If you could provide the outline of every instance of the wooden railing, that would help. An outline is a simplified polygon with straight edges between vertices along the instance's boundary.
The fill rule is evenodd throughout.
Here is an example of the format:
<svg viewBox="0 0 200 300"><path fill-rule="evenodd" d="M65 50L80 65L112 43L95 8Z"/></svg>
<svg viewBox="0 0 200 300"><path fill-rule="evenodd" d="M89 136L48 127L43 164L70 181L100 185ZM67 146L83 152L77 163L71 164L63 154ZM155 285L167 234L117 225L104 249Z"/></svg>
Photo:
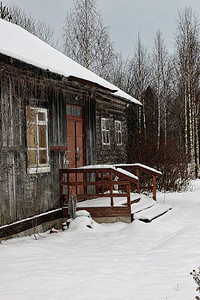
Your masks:
<svg viewBox="0 0 200 300"><path fill-rule="evenodd" d="M138 183L137 177L129 176L120 171L120 169L106 167L102 168L94 167L87 168L67 169L60 169L60 189L61 199L64 199L63 195L77 194L77 200L85 200L89 198L106 197L110 197L110 203L111 207L114 206L114 198L121 197L127 198L127 207L131 207L130 190L130 183L136 187ZM124 191L120 193L115 192L116 185L120 191ZM88 187L93 187L92 192L88 193ZM64 187L67 187L67 192L64 193ZM63 200L60 206L64 205Z"/></svg>
<svg viewBox="0 0 200 300"><path fill-rule="evenodd" d="M156 177L162 177L162 173L154 169L141 164L119 164L121 165L105 166L86 166L81 168L73 169L60 169L60 185L61 205L63 208L64 202L64 195L76 194L78 201L83 200L94 198L103 197L110 197L110 206L113 207L114 205L114 198L121 197L126 197L127 199L126 204L127 208L131 206L130 192L137 190L137 193L139 193L143 190L153 190L153 199L156 200ZM115 192L115 186L117 186L121 193ZM64 187L67 187L67 191L64 192ZM130 172L135 173L133 176ZM88 191L90 186L90 193Z"/></svg>
<svg viewBox="0 0 200 300"><path fill-rule="evenodd" d="M134 164L122 164L114 165L114 167L119 168L121 168L135 174L136 175L138 179L137 188L137 193L140 193L142 189L143 190L149 190L153 191L153 199L156 200L156 177L158 177L162 178L163 174L155 169L154 169L142 164L136 163Z"/></svg>

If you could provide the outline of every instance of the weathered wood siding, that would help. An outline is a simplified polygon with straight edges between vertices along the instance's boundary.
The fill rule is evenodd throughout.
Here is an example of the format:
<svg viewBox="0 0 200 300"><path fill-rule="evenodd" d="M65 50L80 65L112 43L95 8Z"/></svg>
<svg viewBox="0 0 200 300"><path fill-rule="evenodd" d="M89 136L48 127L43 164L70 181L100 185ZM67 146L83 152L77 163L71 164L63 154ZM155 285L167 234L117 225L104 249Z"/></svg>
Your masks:
<svg viewBox="0 0 200 300"><path fill-rule="evenodd" d="M86 164L96 163L95 116L95 100L90 99L89 92L76 84L49 79L27 71L21 71L16 68L6 66L6 75L1 72L0 81L1 92L0 103L0 111L1 113L0 124L0 226L7 224L60 207L60 197L59 168L68 168L67 159L67 133L66 110L66 104L75 104L83 106L85 114L86 148ZM27 173L26 121L26 105L48 108L48 130L50 165L50 173L30 174ZM60 150L56 147L61 147Z"/></svg>
<svg viewBox="0 0 200 300"><path fill-rule="evenodd" d="M99 101L97 100L96 121L96 125L97 157L97 164L106 164L127 163L127 130L126 107L126 103L118 99L113 99L115 100ZM110 145L102 145L101 118L108 118L110 127ZM121 121L122 127L122 145L117 145L116 141L115 128L115 124L114 124L116 120Z"/></svg>
<svg viewBox="0 0 200 300"><path fill-rule="evenodd" d="M108 91L102 90L98 87L86 83L71 81L64 78L57 74L50 73L16 60L10 59L0 54L0 89L0 225L8 224L26 218L60 207L60 196L59 169L68 167L67 156L67 137L66 104L73 104L83 107L84 115L85 143L85 161L86 165L93 164L101 164L126 163L126 152L127 140L126 105L125 101L113 98ZM27 105L48 109L48 133L50 165L50 172L37 174L28 174L27 169L26 112ZM110 145L102 145L101 124L101 118L109 118L110 126L110 133L111 141ZM115 119L122 122L122 145L116 145L114 123Z"/></svg>

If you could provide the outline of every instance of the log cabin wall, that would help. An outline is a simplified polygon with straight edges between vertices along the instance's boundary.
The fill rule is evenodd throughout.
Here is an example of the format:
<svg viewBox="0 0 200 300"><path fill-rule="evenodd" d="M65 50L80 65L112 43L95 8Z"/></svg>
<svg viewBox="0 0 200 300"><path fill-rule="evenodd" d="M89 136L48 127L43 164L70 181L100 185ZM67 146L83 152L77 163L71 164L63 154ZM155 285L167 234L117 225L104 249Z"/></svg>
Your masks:
<svg viewBox="0 0 200 300"><path fill-rule="evenodd" d="M125 101L116 98L113 98L102 101L97 100L96 119L96 131L97 139L96 137L97 145L97 164L106 164L127 163L127 124L126 111L127 105ZM109 136L110 140L109 144L103 144L102 129L102 118L108 120L109 132ZM121 122L121 129L122 139L120 144L117 143L117 135L115 125L115 121Z"/></svg>
<svg viewBox="0 0 200 300"><path fill-rule="evenodd" d="M20 67L8 64L5 61L0 64L0 87L1 91L0 104L0 213L0 226L7 224L45 212L60 207L60 199L59 168L68 168L67 159L67 134L66 111L66 104L72 104L79 105L84 107L85 115L86 146L86 164L91 164L96 163L96 117L95 112L96 106L96 102L95 98L91 96L90 88L73 82L63 81L59 78L50 78L37 69L21 62L17 62ZM27 150L26 127L26 107L28 106L44 108L48 110L48 129L50 172L42 173L28 174L27 169Z"/></svg>

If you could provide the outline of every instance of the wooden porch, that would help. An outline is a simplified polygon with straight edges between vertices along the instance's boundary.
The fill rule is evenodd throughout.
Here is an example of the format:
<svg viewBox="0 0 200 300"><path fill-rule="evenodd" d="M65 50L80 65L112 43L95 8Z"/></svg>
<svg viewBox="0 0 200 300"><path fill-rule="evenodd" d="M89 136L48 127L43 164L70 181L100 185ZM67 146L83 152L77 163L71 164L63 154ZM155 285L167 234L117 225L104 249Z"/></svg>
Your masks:
<svg viewBox="0 0 200 300"><path fill-rule="evenodd" d="M61 205L64 217L69 216L68 205L68 200L70 195L77 195L77 203L76 210L81 210L83 209L88 211L94 219L105 221L120 221L131 222L133 218L131 211L131 206L139 201L140 201L140 193L144 190L148 190L153 192L153 199L156 200L156 177L162 177L161 172L141 164L122 164L118 165L93 165L70 169L60 169L60 183Z"/></svg>

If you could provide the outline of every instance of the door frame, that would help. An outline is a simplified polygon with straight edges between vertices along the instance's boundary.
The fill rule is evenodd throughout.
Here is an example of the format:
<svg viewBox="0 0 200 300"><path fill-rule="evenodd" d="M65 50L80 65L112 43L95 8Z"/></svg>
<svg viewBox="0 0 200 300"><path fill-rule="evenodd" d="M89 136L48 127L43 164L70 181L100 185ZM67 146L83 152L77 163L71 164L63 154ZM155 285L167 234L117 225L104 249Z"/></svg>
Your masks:
<svg viewBox="0 0 200 300"><path fill-rule="evenodd" d="M68 103L66 105L66 126L68 121L69 120L77 122L76 121L82 122L82 127L83 133L82 131L83 137L83 166L85 165L86 161L86 137L85 120L85 107L80 105L76 105ZM81 115L79 116L71 114L68 114L67 107L74 108L80 108L81 110ZM77 161L75 160L76 167L77 167ZM75 135L75 141L76 139L76 133ZM68 147L68 142L67 144L67 149ZM76 141L75 142L76 144Z"/></svg>

